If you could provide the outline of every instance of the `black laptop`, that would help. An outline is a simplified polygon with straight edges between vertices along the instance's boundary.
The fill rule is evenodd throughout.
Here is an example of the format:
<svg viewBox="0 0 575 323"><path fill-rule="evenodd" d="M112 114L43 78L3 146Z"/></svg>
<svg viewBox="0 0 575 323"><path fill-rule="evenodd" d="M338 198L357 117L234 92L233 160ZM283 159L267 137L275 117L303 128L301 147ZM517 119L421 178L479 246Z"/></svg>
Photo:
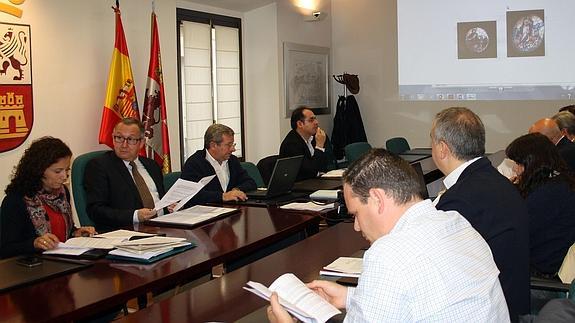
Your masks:
<svg viewBox="0 0 575 323"><path fill-rule="evenodd" d="M303 159L303 156L293 156L295 157L279 158L276 161L267 189L263 190L257 190L246 192L248 199L263 200L269 199L284 195L291 193L293 187Z"/></svg>

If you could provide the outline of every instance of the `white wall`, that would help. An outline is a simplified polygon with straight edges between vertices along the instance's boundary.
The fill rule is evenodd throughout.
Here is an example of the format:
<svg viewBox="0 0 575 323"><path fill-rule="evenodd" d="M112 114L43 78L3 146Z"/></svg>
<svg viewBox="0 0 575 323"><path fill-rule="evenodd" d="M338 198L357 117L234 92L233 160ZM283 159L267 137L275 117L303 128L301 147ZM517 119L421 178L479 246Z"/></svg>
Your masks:
<svg viewBox="0 0 575 323"><path fill-rule="evenodd" d="M114 14L111 8L115 1L93 1L59 0L55 1L26 1L21 7L24 13L21 19L0 12L0 21L31 25L31 40L34 110L34 123L30 135L24 144L12 151L0 153L0 197L4 196L4 189L8 183L12 168L18 161L24 150L34 139L47 135L58 137L67 142L75 155L98 149L106 149L106 145L98 145L98 134L114 40ZM149 58L151 1L131 0L121 0L123 23L135 79L138 101L142 106ZM175 31L175 0L156 1L163 63L163 67L171 142L171 151L174 156L179 156L179 144L176 136L178 123L177 114L177 79ZM179 158L173 158L174 169L180 169Z"/></svg>
<svg viewBox="0 0 575 323"><path fill-rule="evenodd" d="M429 131L433 117L437 112L450 106L465 106L476 112L482 119L486 127L487 152L504 148L513 139L526 132L531 123L540 118L553 115L560 107L571 103L564 101L486 101L464 102L402 102L398 100L397 77L397 37L396 0L332 0L332 47L334 71L344 71L359 75L361 91L356 97L359 104L369 141L376 146L384 146L386 139L396 136L406 137L412 147L429 146Z"/></svg>

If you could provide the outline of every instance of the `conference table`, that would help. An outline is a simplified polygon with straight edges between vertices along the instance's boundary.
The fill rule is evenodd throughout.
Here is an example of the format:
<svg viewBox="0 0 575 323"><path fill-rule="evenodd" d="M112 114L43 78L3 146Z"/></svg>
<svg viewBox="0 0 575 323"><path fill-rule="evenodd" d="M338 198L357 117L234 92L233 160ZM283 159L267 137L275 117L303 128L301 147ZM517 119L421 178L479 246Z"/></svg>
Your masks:
<svg viewBox="0 0 575 323"><path fill-rule="evenodd" d="M89 318L121 306L129 300L153 291L160 291L183 284L210 273L213 266L241 262L271 245L287 240L296 241L318 232L320 217L310 212L287 211L272 207L268 208L238 207L239 212L233 214L194 228L161 227L145 225L141 225L135 230L145 232L163 234L174 237L182 237L197 243L196 247L152 264L146 265L100 259L88 267L79 271L48 278L31 284L0 293L0 322L69 321Z"/></svg>
<svg viewBox="0 0 575 323"><path fill-rule="evenodd" d="M361 234L353 231L353 223L340 223L293 245L225 275L218 279L207 282L175 296L154 304L137 312L121 318L118 322L231 322L247 317L255 313L264 317L259 317L254 321L260 321L265 318L265 313L261 309L267 306L268 302L242 289L248 281L256 281L268 286L278 277L287 272L295 274L300 280L307 282L318 278L320 269L341 256L352 256L360 250L368 247L368 243Z"/></svg>

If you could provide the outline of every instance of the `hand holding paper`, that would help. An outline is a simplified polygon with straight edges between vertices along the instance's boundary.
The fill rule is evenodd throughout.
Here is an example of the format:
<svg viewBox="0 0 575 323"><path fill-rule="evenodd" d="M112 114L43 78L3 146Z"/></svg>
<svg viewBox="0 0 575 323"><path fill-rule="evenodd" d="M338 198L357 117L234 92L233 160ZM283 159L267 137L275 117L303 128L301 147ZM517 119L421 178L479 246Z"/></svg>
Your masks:
<svg viewBox="0 0 575 323"><path fill-rule="evenodd" d="M179 202L173 209L174 212L178 210L182 207L206 185L217 175L212 175L210 176L206 176L196 183L196 182L181 179L178 179L170 189L164 196L155 206L155 210L160 210L177 202Z"/></svg>

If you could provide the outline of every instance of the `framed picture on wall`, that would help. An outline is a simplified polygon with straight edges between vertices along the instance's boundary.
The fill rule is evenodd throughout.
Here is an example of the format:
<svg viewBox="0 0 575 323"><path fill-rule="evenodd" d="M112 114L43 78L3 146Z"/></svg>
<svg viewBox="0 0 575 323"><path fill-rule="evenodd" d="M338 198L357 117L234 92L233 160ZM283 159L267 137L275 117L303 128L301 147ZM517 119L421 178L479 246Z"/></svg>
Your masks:
<svg viewBox="0 0 575 323"><path fill-rule="evenodd" d="M283 46L284 50L284 80L286 107L286 117L290 117L293 110L301 106L306 106L311 108L315 114L331 114L330 105L329 72L330 60L330 48L284 42Z"/></svg>

